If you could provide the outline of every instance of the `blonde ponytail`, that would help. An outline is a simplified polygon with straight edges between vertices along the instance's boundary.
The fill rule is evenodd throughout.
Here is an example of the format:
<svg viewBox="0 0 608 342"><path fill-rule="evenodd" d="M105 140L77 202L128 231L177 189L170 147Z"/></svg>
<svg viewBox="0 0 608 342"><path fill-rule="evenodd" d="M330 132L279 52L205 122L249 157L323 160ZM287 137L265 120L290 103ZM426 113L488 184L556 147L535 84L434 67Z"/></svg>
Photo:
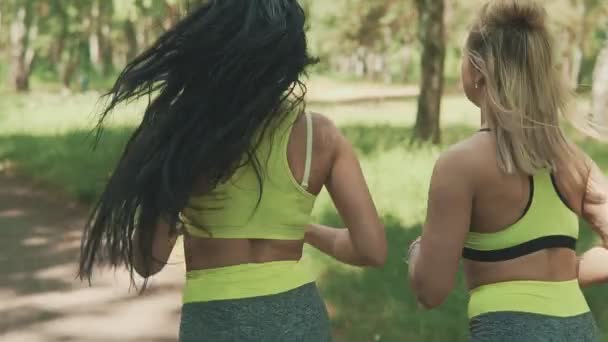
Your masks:
<svg viewBox="0 0 608 342"><path fill-rule="evenodd" d="M488 123L496 133L498 162L501 169L506 173L522 172L528 174L533 174L542 169L555 170L560 162L568 159L574 152L560 125L560 117L568 112L572 96L556 67L552 39L545 23L547 15L543 7L533 1L519 0L497 0L485 5L469 36L465 49L473 66L479 70L484 77L486 96L482 104Z"/></svg>

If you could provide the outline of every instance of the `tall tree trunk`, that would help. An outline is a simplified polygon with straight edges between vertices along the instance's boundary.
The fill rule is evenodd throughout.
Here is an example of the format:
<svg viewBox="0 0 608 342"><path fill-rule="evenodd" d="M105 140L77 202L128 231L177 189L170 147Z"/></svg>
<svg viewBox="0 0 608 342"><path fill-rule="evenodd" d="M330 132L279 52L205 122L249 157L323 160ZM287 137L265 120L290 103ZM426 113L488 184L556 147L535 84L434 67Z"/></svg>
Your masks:
<svg viewBox="0 0 608 342"><path fill-rule="evenodd" d="M104 0L100 2L99 33L100 45L102 49L101 54L102 72L105 76L109 75L113 67L113 47L111 34L112 32L111 26L114 13L113 2Z"/></svg>
<svg viewBox="0 0 608 342"><path fill-rule="evenodd" d="M101 30L101 35L100 37L102 42L101 46L103 47L101 55L102 69L102 73L104 76L108 76L112 70L114 64L113 61L113 46L111 42L111 30L110 26L106 23L104 23Z"/></svg>
<svg viewBox="0 0 608 342"><path fill-rule="evenodd" d="M58 15L61 19L61 30L58 37L53 45L51 51L50 56L52 63L56 66L59 70L61 66L62 57L66 48L68 38L69 34L69 17L65 9L60 6L58 10L59 14Z"/></svg>
<svg viewBox="0 0 608 342"><path fill-rule="evenodd" d="M10 79L11 85L16 91L23 92L29 90L29 77L31 72L31 68L35 54L31 46L31 42L36 34L36 29L32 22L32 5L31 1L23 1L18 5L10 27Z"/></svg>
<svg viewBox="0 0 608 342"><path fill-rule="evenodd" d="M93 57L91 55L92 51L91 40L91 33L90 29L94 27L91 17L91 14L88 9L84 9L80 14L81 19L80 23L84 30L71 34L66 41L65 53L62 56L62 60L60 74L62 84L65 91L69 91L76 75L79 71L83 77L86 78L90 77Z"/></svg>
<svg viewBox="0 0 608 342"><path fill-rule="evenodd" d="M148 16L143 19L143 28L140 32L142 38L137 40L142 42L142 46L147 47L151 46L159 33L154 29L159 27L158 23L153 17Z"/></svg>
<svg viewBox="0 0 608 342"><path fill-rule="evenodd" d="M176 25L179 20L179 9L176 3L172 2L167 2L165 5L165 10L166 14L162 24L163 26L165 31L169 30L170 29Z"/></svg>
<svg viewBox="0 0 608 342"><path fill-rule="evenodd" d="M134 23L130 19L126 19L124 23L124 33L126 38L127 44L127 48L126 57L127 61L131 61L136 57L138 49L137 32Z"/></svg>
<svg viewBox="0 0 608 342"><path fill-rule="evenodd" d="M77 48L74 48L71 53L67 55L66 59L63 64L63 67L61 71L61 80L64 90L69 90L71 83L76 72L78 67L79 57L79 52Z"/></svg>
<svg viewBox="0 0 608 342"><path fill-rule="evenodd" d="M440 126L440 108L444 82L443 75L445 56L444 0L415 0L419 17L419 39L423 46L423 51L421 61L421 67L422 71L416 121L412 139L420 141L430 141L436 145L441 142Z"/></svg>
<svg viewBox="0 0 608 342"><path fill-rule="evenodd" d="M583 54L582 45L580 40L582 33L577 32L573 29L564 29L563 34L562 32L563 39L567 44L563 51L562 56L561 70L563 74L564 79L571 90L575 90L578 86L579 75L583 59Z"/></svg>
<svg viewBox="0 0 608 342"><path fill-rule="evenodd" d="M604 134L608 129L608 40L606 40L603 48L598 56L594 70L592 94L592 112L595 122L599 124Z"/></svg>
<svg viewBox="0 0 608 342"><path fill-rule="evenodd" d="M572 91L578 88L579 77L582 65L584 55L583 42L585 35L585 19L587 12L585 1L570 1L569 7L572 17L565 26L561 28L562 34L561 41L566 43L563 48L562 57L562 70L564 78Z"/></svg>
<svg viewBox="0 0 608 342"><path fill-rule="evenodd" d="M102 65L102 43L101 20L101 6L99 1L93 1L91 8L90 14L89 41L89 52L90 62L97 71L101 71Z"/></svg>

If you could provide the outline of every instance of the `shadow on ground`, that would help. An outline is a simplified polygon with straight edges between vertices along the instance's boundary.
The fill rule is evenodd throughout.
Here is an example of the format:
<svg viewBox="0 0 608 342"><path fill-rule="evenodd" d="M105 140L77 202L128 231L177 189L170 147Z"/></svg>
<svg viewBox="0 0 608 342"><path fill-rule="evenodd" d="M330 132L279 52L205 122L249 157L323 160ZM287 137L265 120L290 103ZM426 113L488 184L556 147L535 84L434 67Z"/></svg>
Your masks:
<svg viewBox="0 0 608 342"><path fill-rule="evenodd" d="M342 266L324 257L320 257L327 266L319 281L321 291L331 315L336 342L398 341L453 342L468 341L467 292L461 271L459 274L457 287L442 306L432 311L420 310L409 287L406 264L404 260L409 244L420 235L421 225L403 227L396 218L386 217L384 220L389 248L389 253L385 266L380 269L360 269ZM604 335L608 337L608 326L602 323L608 321L608 305L605 300L607 289L605 285L584 291L588 301ZM579 242L579 252L586 250L597 242L584 222L581 222L581 232ZM343 226L339 218L333 211L326 211L321 214L320 221L333 226Z"/></svg>
<svg viewBox="0 0 608 342"><path fill-rule="evenodd" d="M407 266L404 260L409 244L420 234L420 226L404 227L393 217L385 217L385 222L389 252L385 266L380 269L360 269L343 266L331 261L319 282L321 291L327 302L332 319L336 341L430 341L466 341L467 333L466 298L462 280L460 278L458 288L439 310L432 312L426 312L419 309L413 296L409 289L407 274ZM340 219L333 212L324 212L321 219L325 223L340 226Z"/></svg>
<svg viewBox="0 0 608 342"><path fill-rule="evenodd" d="M78 256L79 229L83 222L78 220L78 214L68 206L59 211L52 198L47 198L25 187L13 184L11 179L3 178L0 182L0 227L3 237L0 241L0 267L3 275L0 279L0 288L4 291L10 291L16 296L38 293L42 291L61 291L70 288L71 278L53 277L53 269L58 269L73 263ZM53 228L61 226L60 232Z"/></svg>
<svg viewBox="0 0 608 342"><path fill-rule="evenodd" d="M108 272L97 274L91 287L75 279L81 231L86 213L82 208L61 196L34 190L27 183L0 171L0 287L0 338L3 342L72 341L86 342L139 341L165 342L176 341L179 318L180 292L183 275L182 265L172 266L158 278L152 280L150 291L141 296L129 289L128 275L124 271Z"/></svg>
<svg viewBox="0 0 608 342"><path fill-rule="evenodd" d="M64 198L38 192L19 180L2 175L0 179L0 321L0 340L4 342L69 341L93 342L98 341L175 341L179 314L180 288L183 277L182 264L162 272L160 278L152 282L152 291L142 298L128 292L128 282L125 273L112 274L107 272L89 289L73 279L78 251L79 234L85 212ZM402 260L408 245L419 233L420 226L404 227L395 219L387 218L386 222L389 245L389 257L386 266L381 269L357 269L341 266L322 257L330 265L319 283L331 313L337 341L466 341L466 292L461 278L457 290L439 310L431 312L419 311L407 284L406 266ZM54 136L24 136L0 137L0 166L6 158L18 164L19 170L43 183L66 190L70 197L87 202L97 197L105 178L122 149L129 129L109 129L93 158L88 132L80 131ZM367 156L409 144L411 129L400 127L355 125L342 128L360 153ZM607 289L603 286L585 292L602 329L608 331L608 305L605 299ZM470 134L473 129L463 126L444 130L444 143L449 144ZM596 158L603 168L608 168L605 145L584 143L585 149ZM593 242L588 229L581 229L581 248ZM336 215L332 212L324 215L323 222L339 225Z"/></svg>

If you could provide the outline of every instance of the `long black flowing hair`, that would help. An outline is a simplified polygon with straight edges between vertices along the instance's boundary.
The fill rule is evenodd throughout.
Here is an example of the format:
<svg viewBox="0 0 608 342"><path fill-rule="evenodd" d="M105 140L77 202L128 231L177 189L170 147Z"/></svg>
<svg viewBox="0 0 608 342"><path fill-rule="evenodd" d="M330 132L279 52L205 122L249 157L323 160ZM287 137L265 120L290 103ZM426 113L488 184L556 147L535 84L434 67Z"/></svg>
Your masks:
<svg viewBox="0 0 608 342"><path fill-rule="evenodd" d="M150 268L155 227L159 219L166 220L174 233L179 220L179 213L186 206L195 183L202 179L208 192L212 192L219 182L228 178L245 162L253 165L261 185L261 169L254 153L259 141L259 132L265 132L274 120L279 119L302 103L306 89L301 80L307 67L317 61L308 54L305 33L305 13L296 0L210 0L194 10L159 38L154 44L127 65L106 97L106 104L100 115L97 132L101 134L106 117L117 105L146 97L150 98L142 120L129 139L120 159L86 225L82 241L78 276L90 282L94 266L102 261L113 267L127 266L133 281L133 239L135 230L140 231L138 242L145 265Z"/></svg>

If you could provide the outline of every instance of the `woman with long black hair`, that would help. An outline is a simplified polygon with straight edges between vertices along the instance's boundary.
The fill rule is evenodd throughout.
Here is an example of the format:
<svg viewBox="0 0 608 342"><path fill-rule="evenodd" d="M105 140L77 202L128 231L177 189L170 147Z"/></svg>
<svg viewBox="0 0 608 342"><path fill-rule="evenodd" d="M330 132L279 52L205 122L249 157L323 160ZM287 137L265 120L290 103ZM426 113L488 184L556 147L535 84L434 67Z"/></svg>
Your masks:
<svg viewBox="0 0 608 342"><path fill-rule="evenodd" d="M107 115L118 105L142 97L151 97L142 121L133 133L85 229L79 272L81 278L90 280L95 263L104 261L115 267L126 266L132 275L134 271L147 278L163 269L183 227L187 274L183 300L180 341L330 341L330 334L327 314L310 271L300 262L304 241L343 262L364 266L382 265L387 255L384 232L353 149L332 123L321 115L306 113L304 101L305 87L300 78L314 59L307 54L304 12L296 0L209 0L160 37L157 42L127 65L109 93L109 101L100 118L100 129ZM328 189L348 229L336 229L310 224L315 197L325 185Z"/></svg>

